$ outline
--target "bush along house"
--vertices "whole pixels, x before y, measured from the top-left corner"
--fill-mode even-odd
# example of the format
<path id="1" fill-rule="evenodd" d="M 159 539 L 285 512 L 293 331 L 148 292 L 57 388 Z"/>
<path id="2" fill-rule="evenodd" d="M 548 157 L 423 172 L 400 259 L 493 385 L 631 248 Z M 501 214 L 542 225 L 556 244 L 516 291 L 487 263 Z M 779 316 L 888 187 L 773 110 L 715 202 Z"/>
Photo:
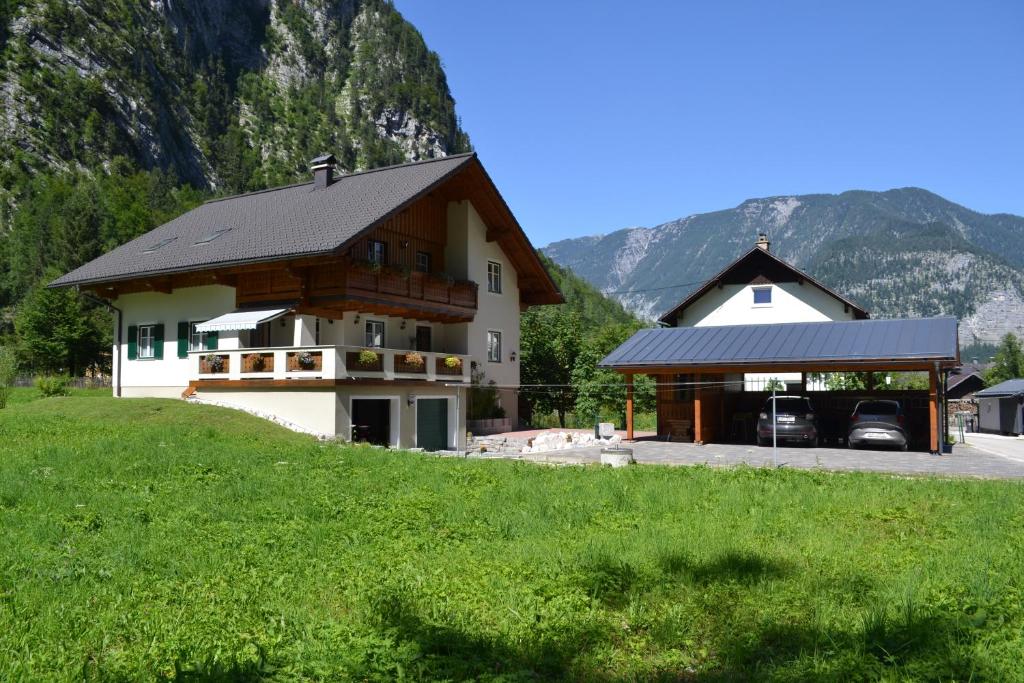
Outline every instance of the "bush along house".
<path id="1" fill-rule="evenodd" d="M 57 279 L 51 287 L 74 286 L 110 302 L 116 313 L 113 355 L 114 395 L 129 397 L 183 397 L 241 408 L 314 434 L 434 450 L 464 448 L 467 391 L 474 376 L 503 388 L 518 385 L 519 312 L 532 305 L 562 303 L 562 297 L 521 228 L 475 154 L 464 154 L 336 177 L 333 155 L 313 159 L 311 182 L 210 201 Z M 499 391 L 499 403 L 515 424 L 517 407 L 512 392 Z"/>

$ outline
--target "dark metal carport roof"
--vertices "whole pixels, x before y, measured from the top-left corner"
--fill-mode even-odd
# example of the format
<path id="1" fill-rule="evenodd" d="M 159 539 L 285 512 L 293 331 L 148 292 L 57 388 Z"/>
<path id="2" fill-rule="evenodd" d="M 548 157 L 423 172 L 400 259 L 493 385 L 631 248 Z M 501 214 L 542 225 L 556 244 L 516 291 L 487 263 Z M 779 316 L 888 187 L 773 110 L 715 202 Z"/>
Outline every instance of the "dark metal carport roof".
<path id="1" fill-rule="evenodd" d="M 1024 379 L 1012 379 L 1003 382 L 992 387 L 976 392 L 974 397 L 981 397 L 985 398 L 996 397 L 1024 397 Z"/>
<path id="2" fill-rule="evenodd" d="M 601 361 L 600 366 L 614 369 L 668 367 L 697 367 L 795 365 L 799 364 L 824 366 L 925 363 L 939 362 L 944 368 L 955 363 L 958 357 L 957 319 L 950 317 L 918 319 L 862 320 L 700 327 L 683 327 L 640 330 Z"/>

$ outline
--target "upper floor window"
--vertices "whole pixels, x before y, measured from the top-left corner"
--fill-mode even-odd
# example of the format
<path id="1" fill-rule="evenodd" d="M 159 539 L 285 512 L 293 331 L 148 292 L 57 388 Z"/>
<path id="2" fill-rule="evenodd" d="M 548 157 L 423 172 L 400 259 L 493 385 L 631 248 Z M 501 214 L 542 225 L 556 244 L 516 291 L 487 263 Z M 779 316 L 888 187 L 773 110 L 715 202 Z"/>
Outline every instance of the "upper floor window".
<path id="1" fill-rule="evenodd" d="M 427 252 L 417 251 L 415 259 L 415 267 L 416 271 L 426 273 L 431 272 L 431 254 Z"/>
<path id="2" fill-rule="evenodd" d="M 501 294 L 502 290 L 502 267 L 500 263 L 492 261 L 488 261 L 487 272 L 487 280 L 488 292 Z"/>
<path id="3" fill-rule="evenodd" d="M 207 332 L 201 332 L 196 329 L 199 323 L 193 322 L 189 326 L 189 351 L 199 351 L 207 349 Z"/>
<path id="4" fill-rule="evenodd" d="M 502 333 L 499 331 L 488 331 L 487 335 L 487 357 L 489 362 L 501 362 Z"/>
<path id="5" fill-rule="evenodd" d="M 138 358 L 155 358 L 155 336 L 156 325 L 141 325 L 138 329 Z"/>
<path id="6" fill-rule="evenodd" d="M 756 305 L 768 305 L 772 303 L 772 287 L 768 286 L 769 287 L 753 287 L 753 303 Z"/>
<path id="7" fill-rule="evenodd" d="M 365 346 L 372 348 L 383 348 L 385 341 L 385 332 L 384 323 L 381 321 L 368 320 L 365 326 Z"/>
<path id="8" fill-rule="evenodd" d="M 381 265 L 385 265 L 387 262 L 387 251 L 385 242 L 378 240 L 368 240 L 368 253 L 367 257 L 370 262 Z"/>

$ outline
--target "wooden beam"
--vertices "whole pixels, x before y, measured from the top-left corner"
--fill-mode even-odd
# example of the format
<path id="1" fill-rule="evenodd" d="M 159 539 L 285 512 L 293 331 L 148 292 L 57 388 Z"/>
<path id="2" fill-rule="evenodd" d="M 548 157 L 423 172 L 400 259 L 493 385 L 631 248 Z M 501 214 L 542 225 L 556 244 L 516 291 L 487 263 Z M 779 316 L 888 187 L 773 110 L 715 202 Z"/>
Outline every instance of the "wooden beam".
<path id="1" fill-rule="evenodd" d="M 939 436 L 938 395 L 938 380 L 936 368 L 932 368 L 929 372 L 929 443 L 930 452 L 937 455 L 940 451 Z"/>
<path id="2" fill-rule="evenodd" d="M 633 382 L 635 377 L 631 374 L 627 374 L 625 378 L 627 394 L 626 397 L 626 439 L 631 442 L 634 438 L 634 389 Z"/>

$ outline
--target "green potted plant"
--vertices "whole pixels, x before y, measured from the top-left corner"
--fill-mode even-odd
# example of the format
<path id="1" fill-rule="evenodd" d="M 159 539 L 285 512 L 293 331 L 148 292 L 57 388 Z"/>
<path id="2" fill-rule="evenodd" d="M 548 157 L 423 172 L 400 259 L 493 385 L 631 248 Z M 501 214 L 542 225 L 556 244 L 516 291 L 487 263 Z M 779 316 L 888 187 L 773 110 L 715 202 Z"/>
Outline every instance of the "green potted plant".
<path id="1" fill-rule="evenodd" d="M 208 371 L 214 374 L 222 372 L 224 368 L 224 359 L 222 356 L 214 354 L 209 354 L 204 357 Z"/>
<path id="2" fill-rule="evenodd" d="M 315 357 L 310 351 L 302 351 L 297 358 L 297 362 L 300 368 L 304 370 L 309 370 L 314 368 L 315 364 Z"/>
<path id="3" fill-rule="evenodd" d="M 455 370 L 456 369 L 461 369 L 462 365 L 462 361 L 459 357 L 455 356 L 448 356 L 444 359 L 444 363 L 447 368 Z"/>
<path id="4" fill-rule="evenodd" d="M 246 354 L 246 358 L 250 363 L 251 372 L 260 372 L 264 370 L 266 365 L 266 359 L 262 354 L 256 353 L 249 354 Z"/>
<path id="5" fill-rule="evenodd" d="M 359 352 L 358 359 L 359 365 L 368 367 L 376 365 L 380 357 L 377 352 L 369 349 L 364 349 Z"/>

